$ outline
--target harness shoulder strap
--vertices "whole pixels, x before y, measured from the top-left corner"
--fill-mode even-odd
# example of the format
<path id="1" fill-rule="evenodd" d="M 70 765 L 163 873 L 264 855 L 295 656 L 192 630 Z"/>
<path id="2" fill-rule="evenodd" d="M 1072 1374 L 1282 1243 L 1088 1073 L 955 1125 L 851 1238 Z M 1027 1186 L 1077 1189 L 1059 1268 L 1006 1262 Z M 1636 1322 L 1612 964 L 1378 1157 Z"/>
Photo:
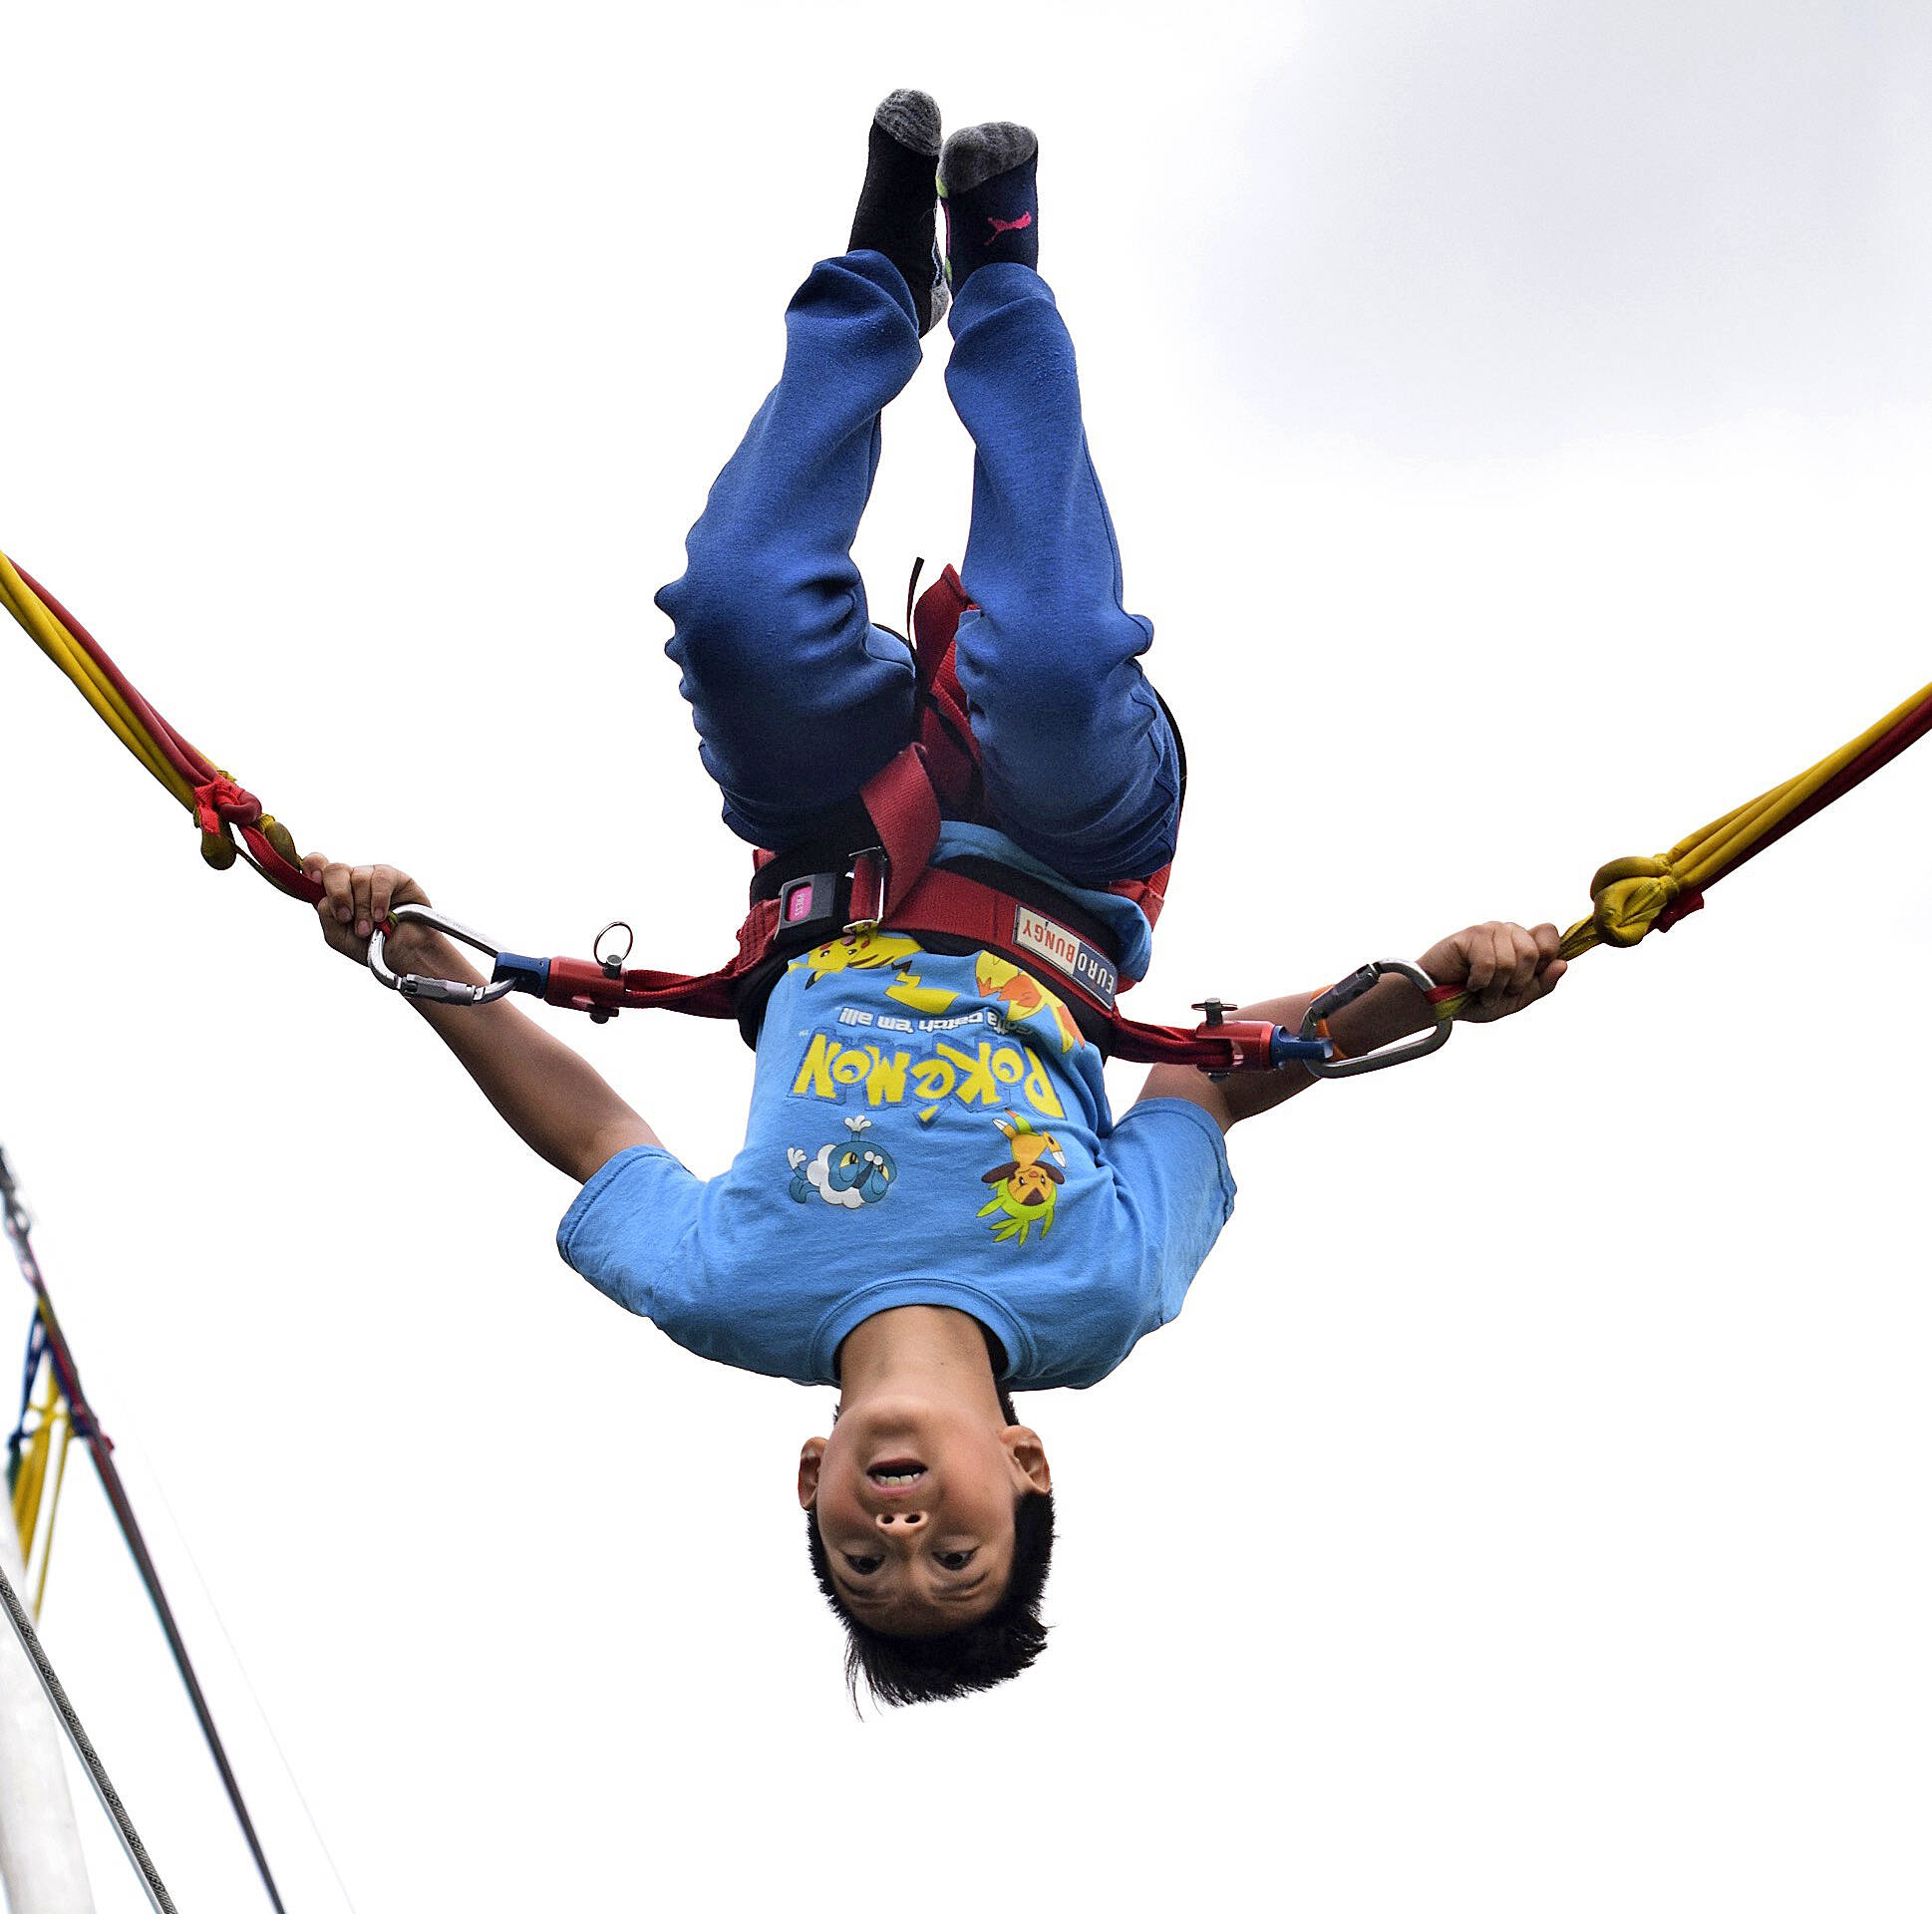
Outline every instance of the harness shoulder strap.
<path id="1" fill-rule="evenodd" d="M 973 604 L 956 569 L 951 565 L 914 601 L 919 569 L 916 564 L 908 591 L 908 618 L 921 697 L 919 739 L 925 750 L 927 770 L 946 811 L 965 820 L 988 822 L 978 756 L 972 734 L 966 699 L 957 675 L 956 638 L 959 621 Z M 1145 877 L 1117 881 L 1106 887 L 1140 907 L 1151 927 L 1158 921 L 1172 864 Z M 1186 787 L 1186 754 L 1172 712 L 1160 701 L 1178 750 L 1182 802 Z"/>
<path id="2" fill-rule="evenodd" d="M 943 806 L 961 819 L 978 820 L 985 810 L 982 780 L 965 697 L 957 676 L 955 641 L 959 620 L 972 605 L 955 568 L 949 565 L 910 609 L 909 622 L 920 696 L 918 737 L 926 752 L 928 770 Z"/>

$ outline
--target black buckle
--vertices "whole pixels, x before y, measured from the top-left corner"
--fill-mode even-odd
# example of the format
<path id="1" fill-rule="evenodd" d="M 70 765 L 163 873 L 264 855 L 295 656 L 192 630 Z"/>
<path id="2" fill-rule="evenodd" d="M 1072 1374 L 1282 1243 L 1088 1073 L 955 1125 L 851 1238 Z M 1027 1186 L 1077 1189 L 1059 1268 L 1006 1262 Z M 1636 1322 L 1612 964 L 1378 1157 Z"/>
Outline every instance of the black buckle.
<path id="1" fill-rule="evenodd" d="M 773 940 L 776 948 L 792 950 L 830 940 L 843 933 L 849 893 L 849 872 L 823 871 L 799 876 L 783 884 L 778 892 L 779 924 Z"/>

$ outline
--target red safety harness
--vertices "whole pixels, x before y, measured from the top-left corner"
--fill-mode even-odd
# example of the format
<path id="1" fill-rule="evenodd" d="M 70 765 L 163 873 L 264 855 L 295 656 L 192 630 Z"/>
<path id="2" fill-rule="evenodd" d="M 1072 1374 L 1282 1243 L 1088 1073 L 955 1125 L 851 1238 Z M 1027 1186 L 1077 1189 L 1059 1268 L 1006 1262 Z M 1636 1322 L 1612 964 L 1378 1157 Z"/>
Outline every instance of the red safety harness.
<path id="1" fill-rule="evenodd" d="M 623 968 L 621 958 L 534 960 L 496 951 L 495 981 L 601 1018 L 629 1008 L 658 1008 L 736 1020 L 754 1045 L 767 998 L 786 965 L 801 953 L 851 935 L 894 931 L 939 951 L 991 951 L 1025 972 L 1065 1002 L 1084 1034 L 1105 1053 L 1129 1061 L 1183 1064 L 1218 1071 L 1272 1067 L 1282 1041 L 1273 1024 L 1226 1021 L 1217 1000 L 1202 1005 L 1208 1020 L 1196 1030 L 1146 1024 L 1122 1016 L 1115 1000 L 1127 986 L 1113 933 L 1057 887 L 991 859 L 968 858 L 931 866 L 943 815 L 988 823 L 978 759 L 956 670 L 954 636 L 970 600 L 951 566 L 908 610 L 919 693 L 917 736 L 799 848 L 756 852 L 750 906 L 731 962 L 703 976 Z M 1152 924 L 1163 902 L 1170 867 L 1108 888 L 1137 905 Z"/>

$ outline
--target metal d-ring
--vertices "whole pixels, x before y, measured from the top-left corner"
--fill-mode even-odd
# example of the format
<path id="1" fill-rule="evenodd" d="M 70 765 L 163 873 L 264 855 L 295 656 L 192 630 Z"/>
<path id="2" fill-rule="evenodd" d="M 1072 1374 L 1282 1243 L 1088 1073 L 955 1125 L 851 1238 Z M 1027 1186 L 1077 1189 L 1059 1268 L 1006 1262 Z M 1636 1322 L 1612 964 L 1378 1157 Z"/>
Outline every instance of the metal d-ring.
<path id="1" fill-rule="evenodd" d="M 606 976 L 613 979 L 621 977 L 623 965 L 628 959 L 634 944 L 634 933 L 631 926 L 625 920 L 612 920 L 601 929 L 593 941 L 593 959 L 597 961 Z M 607 955 L 603 950 L 604 939 L 615 929 L 625 933 L 622 951 Z"/>

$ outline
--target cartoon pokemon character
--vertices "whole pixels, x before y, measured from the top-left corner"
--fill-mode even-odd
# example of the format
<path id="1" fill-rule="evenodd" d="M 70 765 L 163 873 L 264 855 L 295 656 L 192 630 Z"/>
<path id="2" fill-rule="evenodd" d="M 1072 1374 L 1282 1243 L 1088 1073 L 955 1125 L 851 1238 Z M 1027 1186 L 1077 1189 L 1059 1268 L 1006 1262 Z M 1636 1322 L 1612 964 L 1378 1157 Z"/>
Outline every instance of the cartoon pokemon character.
<path id="1" fill-rule="evenodd" d="M 1054 1220 L 1058 1187 L 1064 1183 L 1065 1152 L 1053 1133 L 1035 1130 L 1029 1119 L 1008 1109 L 1006 1120 L 996 1119 L 996 1125 L 1009 1141 L 1012 1159 L 981 1177 L 983 1182 L 995 1185 L 993 1197 L 976 1213 L 980 1218 L 998 1213 L 992 1228 L 997 1240 L 1026 1242 L 1036 1221 L 1043 1240 Z"/>
<path id="2" fill-rule="evenodd" d="M 843 1119 L 852 1136 L 846 1141 L 827 1144 L 808 1160 L 805 1151 L 795 1146 L 787 1149 L 787 1160 L 794 1172 L 790 1192 L 794 1200 L 802 1204 L 808 1202 L 810 1190 L 815 1189 L 825 1204 L 852 1209 L 882 1201 L 898 1173 L 893 1157 L 881 1145 L 864 1143 L 862 1132 L 871 1126 L 869 1118 L 857 1115 Z"/>
<path id="3" fill-rule="evenodd" d="M 1031 975 L 984 950 L 976 958 L 975 973 L 980 996 L 996 998 L 1006 1006 L 1011 1021 L 1023 1021 L 1040 1016 L 1057 1031 L 1062 1055 L 1080 1046 L 1084 1040 L 1066 1005 Z"/>
<path id="4" fill-rule="evenodd" d="M 919 953 L 920 947 L 912 938 L 890 933 L 859 932 L 816 946 L 792 962 L 790 969 L 806 968 L 810 973 L 805 981 L 807 989 L 826 976 L 849 970 L 869 970 L 900 964 L 908 957 Z"/>
<path id="5" fill-rule="evenodd" d="M 902 967 L 895 972 L 894 981 L 885 991 L 886 997 L 921 1016 L 936 1017 L 949 1012 L 958 1001 L 958 993 L 942 987 L 925 985 L 920 976 L 907 967 Z"/>

